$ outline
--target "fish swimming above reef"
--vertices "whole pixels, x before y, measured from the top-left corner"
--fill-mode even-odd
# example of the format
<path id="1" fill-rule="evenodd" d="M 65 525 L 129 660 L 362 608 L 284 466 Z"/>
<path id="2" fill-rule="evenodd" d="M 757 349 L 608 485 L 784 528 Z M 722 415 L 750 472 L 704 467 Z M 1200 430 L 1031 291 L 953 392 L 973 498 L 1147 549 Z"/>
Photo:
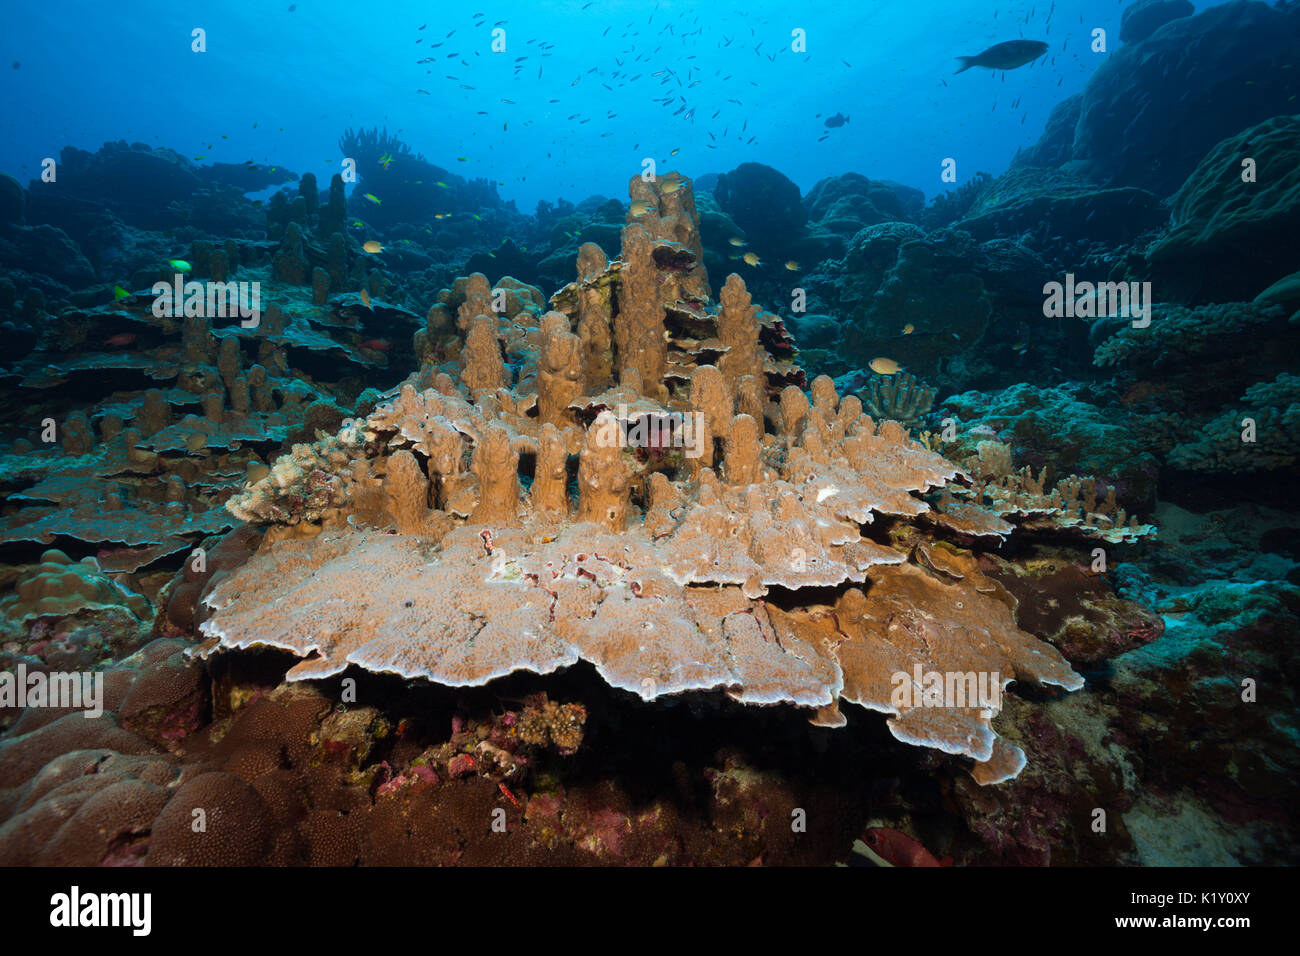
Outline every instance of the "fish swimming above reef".
<path id="1" fill-rule="evenodd" d="M 824 121 L 824 126 L 830 128 L 837 128 L 846 124 L 850 121 L 850 117 L 837 112 L 834 116 L 829 118 Z"/>
<path id="2" fill-rule="evenodd" d="M 974 66 L 982 67 L 993 70 L 1011 70 L 1027 64 L 1040 57 L 1048 51 L 1048 45 L 1040 41 L 1026 40 L 1013 40 L 997 44 L 973 56 L 959 56 L 962 66 L 955 73 L 960 73 Z"/>

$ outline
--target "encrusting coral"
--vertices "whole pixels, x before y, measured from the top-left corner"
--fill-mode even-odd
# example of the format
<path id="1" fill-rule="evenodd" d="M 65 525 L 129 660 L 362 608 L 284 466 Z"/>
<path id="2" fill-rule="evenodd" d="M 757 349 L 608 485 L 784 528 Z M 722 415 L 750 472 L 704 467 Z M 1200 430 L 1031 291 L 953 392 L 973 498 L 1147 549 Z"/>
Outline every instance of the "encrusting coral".
<path id="1" fill-rule="evenodd" d="M 1015 626 L 1015 599 L 981 572 L 974 554 L 940 538 L 949 532 L 926 498 L 962 493 L 987 522 L 1003 521 L 988 509 L 1027 518 L 1041 513 L 1025 501 L 1048 499 L 1079 523 L 1111 514 L 1082 483 L 1063 483 L 1050 495 L 1028 477 L 967 472 L 910 438 L 898 422 L 875 420 L 823 375 L 805 395 L 780 322 L 754 308 L 739 276 L 726 279 L 720 308 L 710 303 L 688 180 L 675 174 L 630 190 L 650 211 L 630 214 L 621 258 L 608 262 L 584 246 L 575 281 L 552 297 L 552 314 L 490 315 L 485 282 L 471 286 L 458 312 L 469 339 L 459 362 L 424 366 L 360 420 L 284 458 L 228 505 L 242 519 L 278 525 L 250 561 L 208 591 L 203 653 L 257 646 L 283 648 L 301 657 L 289 680 L 324 678 L 350 666 L 470 687 L 519 670 L 543 674 L 587 660 L 608 684 L 647 699 L 717 690 L 744 704 L 790 704 L 821 726 L 842 726 L 841 698 L 884 713 L 899 740 L 970 758 L 981 784 L 1009 779 L 1023 767 L 1025 755 L 993 733 L 998 699 L 927 700 L 916 675 L 987 675 L 998 693 L 1013 680 L 1077 689 L 1083 682 L 1058 651 Z"/>

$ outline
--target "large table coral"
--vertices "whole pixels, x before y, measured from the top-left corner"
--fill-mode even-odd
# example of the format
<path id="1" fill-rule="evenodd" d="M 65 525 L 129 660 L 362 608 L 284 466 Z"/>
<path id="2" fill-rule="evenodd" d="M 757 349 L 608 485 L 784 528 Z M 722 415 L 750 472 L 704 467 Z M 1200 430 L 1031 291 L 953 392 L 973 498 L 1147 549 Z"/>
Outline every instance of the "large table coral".
<path id="1" fill-rule="evenodd" d="M 456 362 L 424 366 L 365 417 L 294 451 L 228 503 L 240 519 L 272 525 L 257 555 L 210 590 L 203 653 L 264 645 L 301 656 L 289 679 L 322 679 L 353 666 L 456 686 L 480 685 L 515 671 L 544 674 L 586 660 L 611 685 L 649 700 L 689 692 L 720 692 L 743 704 L 792 704 L 821 726 L 843 726 L 840 699 L 884 713 L 899 740 L 970 758 L 982 784 L 1018 774 L 1025 755 L 993 733 L 1002 688 L 1016 680 L 1076 689 L 1084 683 L 1057 650 L 1016 627 L 1014 597 L 981 572 L 970 551 L 943 539 L 944 522 L 919 523 L 940 490 L 971 477 L 892 422 L 876 422 L 823 376 L 806 393 L 779 320 L 756 309 L 738 275 L 729 277 L 715 306 L 699 252 L 690 180 L 675 175 L 648 183 L 636 179 L 620 260 L 580 252 L 578 280 L 552 297 L 557 312 L 494 314 L 486 280 L 471 278 L 460 325 L 468 336 Z M 954 699 L 931 694 L 931 675 L 986 679 L 995 692 Z"/>

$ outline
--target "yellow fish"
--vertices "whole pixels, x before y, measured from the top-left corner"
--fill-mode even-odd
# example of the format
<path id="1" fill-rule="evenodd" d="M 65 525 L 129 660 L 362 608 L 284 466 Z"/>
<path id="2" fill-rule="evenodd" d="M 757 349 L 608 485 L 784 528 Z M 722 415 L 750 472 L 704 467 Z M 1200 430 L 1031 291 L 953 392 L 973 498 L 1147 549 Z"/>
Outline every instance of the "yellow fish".
<path id="1" fill-rule="evenodd" d="M 785 268 L 790 271 L 800 271 L 800 267 L 796 260 L 790 260 L 785 263 Z"/>
<path id="2" fill-rule="evenodd" d="M 671 195 L 680 189 L 684 183 L 679 179 L 665 181 L 661 189 L 661 193 L 667 195 Z"/>
<path id="3" fill-rule="evenodd" d="M 367 290 L 364 288 L 360 290 L 359 295 L 362 302 L 367 308 L 373 310 L 370 296 Z"/>
<path id="4" fill-rule="evenodd" d="M 739 247 L 745 245 L 745 240 L 738 237 L 733 237 L 728 240 L 731 246 Z"/>
<path id="5" fill-rule="evenodd" d="M 761 264 L 761 260 L 757 254 L 753 252 L 746 252 L 743 257 L 743 261 L 747 264 L 755 267 Z"/>
<path id="6" fill-rule="evenodd" d="M 892 375 L 898 373 L 902 367 L 895 361 L 891 359 L 882 357 L 877 357 L 870 362 L 869 367 L 873 372 L 882 375 Z"/>
<path id="7" fill-rule="evenodd" d="M 379 253 L 383 251 L 383 247 L 381 243 L 375 240 L 369 240 L 363 244 L 363 249 L 366 253 L 375 254 Z"/>
<path id="8" fill-rule="evenodd" d="M 902 334 L 909 335 L 913 333 L 915 329 L 914 325 L 911 323 L 909 323 L 904 326 L 902 330 Z"/>
<path id="9" fill-rule="evenodd" d="M 650 205 L 648 201 L 638 200 L 630 203 L 630 211 L 633 216 L 641 216 L 647 214 L 650 210 Z"/>

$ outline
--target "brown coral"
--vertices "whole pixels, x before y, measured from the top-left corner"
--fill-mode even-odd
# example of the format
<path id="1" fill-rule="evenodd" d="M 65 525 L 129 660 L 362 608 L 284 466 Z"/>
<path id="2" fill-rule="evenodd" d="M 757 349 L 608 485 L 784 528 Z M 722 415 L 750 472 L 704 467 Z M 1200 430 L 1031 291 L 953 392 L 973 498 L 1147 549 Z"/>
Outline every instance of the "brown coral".
<path id="1" fill-rule="evenodd" d="M 934 545 L 938 532 L 999 541 L 1013 529 L 980 503 L 994 483 L 992 460 L 968 473 L 918 442 L 897 421 L 878 422 L 823 375 L 805 392 L 781 323 L 757 310 L 738 275 L 728 278 L 719 308 L 709 304 L 688 180 L 676 176 L 631 186 L 634 201 L 620 259 L 609 261 L 590 244 L 579 253 L 578 279 L 553 297 L 554 312 L 538 317 L 536 298 L 511 285 L 518 300 L 500 316 L 488 315 L 490 288 L 482 275 L 467 278 L 439 297 L 467 331 L 459 385 L 432 369 L 423 369 L 329 443 L 296 449 L 233 506 L 255 521 L 312 521 L 314 535 L 269 538 L 250 562 L 212 587 L 205 652 L 264 645 L 300 655 L 290 680 L 322 678 L 354 666 L 457 686 L 480 685 L 517 670 L 545 674 L 585 659 L 609 684 L 649 700 L 688 691 L 718 691 L 746 704 L 793 704 L 819 726 L 842 726 L 841 699 L 886 713 L 898 739 L 971 759 L 976 778 L 989 783 L 1015 774 L 1024 758 L 991 729 L 1000 707 L 895 699 L 923 671 L 989 674 L 999 694 L 1014 679 L 1076 688 L 1081 682 L 1057 652 L 1016 627 L 1011 597 L 972 560 Z M 1060 507 L 1103 514 L 1084 484 L 1059 489 Z M 321 493 L 306 510 L 298 485 L 316 471 Z M 570 518 L 568 456 L 577 455 L 577 511 Z M 864 533 L 881 516 L 892 519 L 882 533 Z M 275 503 L 288 489 L 297 512 Z M 764 435 L 768 420 L 780 428 L 780 438 Z M 530 463 L 528 507 L 520 503 Z M 1043 497 L 1036 487 L 1009 497 Z"/>
<path id="2" fill-rule="evenodd" d="M 728 277 L 720 294 L 721 307 L 718 320 L 718 337 L 728 349 L 718 364 L 734 397 L 739 395 L 740 379 L 747 374 L 759 379 L 763 374 L 763 350 L 759 343 L 759 324 L 756 317 L 756 310 L 743 280 L 738 274 L 732 273 Z"/>
<path id="3" fill-rule="evenodd" d="M 567 515 L 568 508 L 567 485 L 567 449 L 557 428 L 552 424 L 547 424 L 542 427 L 538 444 L 534 478 L 530 491 L 532 506 L 536 512 Z"/>
<path id="4" fill-rule="evenodd" d="M 567 407 L 583 393 L 583 347 L 581 339 L 570 331 L 567 318 L 561 313 L 552 312 L 543 317 L 541 329 L 542 339 L 538 361 L 537 392 L 539 421 L 562 427 L 573 422 Z"/>
<path id="5" fill-rule="evenodd" d="M 620 382 L 627 371 L 635 371 L 641 383 L 640 389 L 653 398 L 661 396 L 661 388 L 658 384 L 664 373 L 667 352 L 663 311 L 659 299 L 659 272 L 653 256 L 651 235 L 644 226 L 634 223 L 624 227 L 622 244 L 624 263 L 621 274 L 618 314 L 614 318 L 614 338 Z"/>
<path id="6" fill-rule="evenodd" d="M 389 512 L 395 521 L 398 532 L 404 534 L 420 534 L 426 526 L 428 515 L 428 481 L 414 455 L 405 450 L 400 450 L 388 459 L 387 472 L 384 481 L 384 491 L 387 499 Z"/>
<path id="7" fill-rule="evenodd" d="M 519 504 L 518 455 L 511 446 L 509 434 L 503 426 L 494 424 L 487 429 L 473 454 L 471 469 L 478 481 L 478 502 L 469 517 L 470 523 L 500 525 L 515 523 Z"/>
<path id="8" fill-rule="evenodd" d="M 489 315 L 479 314 L 471 319 L 465 345 L 460 356 L 460 380 L 472 394 L 480 390 L 498 388 L 506 383 L 506 372 L 496 328 L 496 321 Z"/>
<path id="9" fill-rule="evenodd" d="M 601 414 L 586 434 L 585 442 L 580 455 L 578 473 L 579 501 L 578 520 L 596 522 L 615 532 L 622 531 L 626 521 L 628 488 L 630 475 L 623 461 L 620 423 L 609 412 Z"/>

